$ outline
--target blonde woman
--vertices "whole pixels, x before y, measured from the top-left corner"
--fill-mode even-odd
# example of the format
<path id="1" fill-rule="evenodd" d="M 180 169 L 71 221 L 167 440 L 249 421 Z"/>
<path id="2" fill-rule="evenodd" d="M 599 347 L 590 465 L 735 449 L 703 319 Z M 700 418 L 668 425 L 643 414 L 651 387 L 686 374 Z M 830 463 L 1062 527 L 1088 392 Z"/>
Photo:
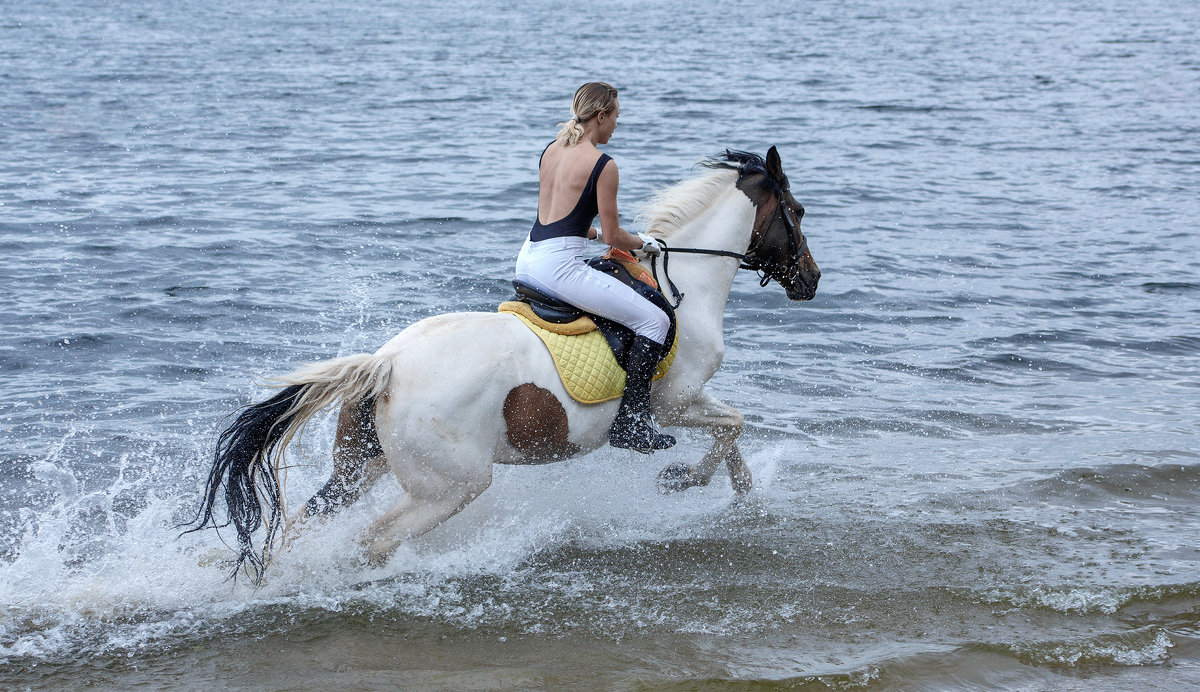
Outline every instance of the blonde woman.
<path id="1" fill-rule="evenodd" d="M 644 234 L 632 234 L 619 227 L 617 207 L 618 172 L 616 163 L 596 147 L 607 143 L 615 130 L 620 109 L 617 90 L 604 82 L 592 82 L 579 87 L 574 96 L 571 119 L 559 125 L 558 137 L 545 148 L 539 162 L 539 192 L 537 217 L 516 261 L 516 279 L 564 302 L 629 327 L 635 334 L 626 365 L 626 384 L 619 411 L 609 432 L 610 445 L 644 452 L 673 446 L 674 437 L 656 432 L 649 418 L 650 381 L 662 352 L 670 323 L 666 314 L 625 284 L 588 266 L 581 255 L 588 239 L 597 239 L 615 248 L 657 255 L 662 250 L 655 240 Z M 598 214 L 600 218 L 600 232 L 590 226 Z"/>

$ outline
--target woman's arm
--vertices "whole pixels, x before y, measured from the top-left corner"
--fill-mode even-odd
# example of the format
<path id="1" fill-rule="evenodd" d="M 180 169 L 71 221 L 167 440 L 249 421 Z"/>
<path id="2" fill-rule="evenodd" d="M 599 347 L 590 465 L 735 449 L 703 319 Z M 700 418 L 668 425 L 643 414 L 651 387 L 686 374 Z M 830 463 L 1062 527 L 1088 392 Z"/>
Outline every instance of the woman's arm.
<path id="1" fill-rule="evenodd" d="M 639 250 L 648 242 L 646 238 L 628 232 L 619 226 L 617 208 L 617 193 L 619 182 L 619 174 L 615 161 L 609 161 L 602 171 L 597 181 L 597 202 L 602 231 L 603 241 L 614 248 L 628 251 Z M 589 238 L 595 238 L 594 234 L 589 231 Z"/>

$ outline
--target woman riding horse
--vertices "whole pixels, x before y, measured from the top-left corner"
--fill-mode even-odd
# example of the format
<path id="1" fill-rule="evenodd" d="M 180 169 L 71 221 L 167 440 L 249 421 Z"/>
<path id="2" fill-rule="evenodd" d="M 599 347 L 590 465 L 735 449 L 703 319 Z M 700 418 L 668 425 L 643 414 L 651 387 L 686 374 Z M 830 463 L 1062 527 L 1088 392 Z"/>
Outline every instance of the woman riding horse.
<path id="1" fill-rule="evenodd" d="M 588 238 L 598 239 L 617 249 L 655 255 L 662 253 L 659 243 L 648 235 L 629 233 L 619 226 L 617 208 L 618 169 L 611 157 L 598 151 L 597 144 L 606 144 L 615 130 L 620 109 L 617 90 L 604 82 L 591 82 L 579 87 L 574 96 L 571 119 L 561 124 L 556 140 L 547 145 L 539 161 L 539 193 L 537 217 L 516 261 L 516 279 L 558 300 L 626 326 L 635 332 L 626 365 L 626 384 L 619 411 L 608 433 L 611 446 L 645 452 L 672 447 L 676 439 L 653 429 L 649 413 L 651 379 L 663 352 L 669 327 L 668 315 L 621 281 L 587 265 L 581 257 Z M 590 227 L 599 213 L 602 232 Z M 543 218 L 556 220 L 542 223 Z"/>
<path id="2" fill-rule="evenodd" d="M 190 530 L 223 526 L 219 506 L 225 506 L 224 522 L 236 526 L 238 548 L 234 572 L 247 566 L 256 580 L 283 542 L 285 453 L 289 443 L 321 409 L 342 404 L 333 451 L 333 472 L 325 485 L 288 523 L 295 532 L 306 517 L 332 514 L 352 504 L 390 469 L 403 490 L 392 508 L 377 518 L 360 538 L 367 562 L 381 566 L 402 542 L 430 531 L 459 512 L 491 486 L 494 465 L 537 463 L 573 458 L 594 451 L 607 442 L 617 410 L 628 402 L 579 403 L 566 391 L 553 357 L 523 321 L 511 313 L 466 312 L 432 316 L 409 326 L 373 353 L 360 353 L 312 364 L 276 379 L 281 389 L 271 398 L 246 407 L 218 438 L 199 513 Z M 759 273 L 761 286 L 777 280 L 791 300 L 810 300 L 821 276 L 800 227 L 803 208 L 792 195 L 775 146 L 765 156 L 731 151 L 702 163 L 708 172 L 662 191 L 647 207 L 647 229 L 678 255 L 663 281 L 675 299 L 678 335 L 676 360 L 652 391 L 662 423 L 706 430 L 713 444 L 696 465 L 672 464 L 659 477 L 671 491 L 706 484 L 723 462 L 735 493 L 749 492 L 753 478 L 737 444 L 744 423 L 741 413 L 712 395 L 705 386 L 724 359 L 723 318 L 726 301 L 740 266 Z M 616 109 L 615 97 L 610 110 L 582 111 L 584 135 L 594 118 L 592 145 L 610 136 Z M 633 237 L 616 232 L 614 168 L 605 237 L 631 248 Z M 589 149 L 578 146 L 552 150 L 560 165 Z M 572 190 L 555 189 L 543 201 L 570 201 Z M 579 236 L 553 240 L 561 246 L 587 242 Z M 261 547 L 253 544 L 259 528 L 265 529 Z M 558 179 L 544 176 L 543 193 Z M 543 208 L 545 218 L 565 210 Z M 586 159 L 581 167 L 606 168 Z"/>

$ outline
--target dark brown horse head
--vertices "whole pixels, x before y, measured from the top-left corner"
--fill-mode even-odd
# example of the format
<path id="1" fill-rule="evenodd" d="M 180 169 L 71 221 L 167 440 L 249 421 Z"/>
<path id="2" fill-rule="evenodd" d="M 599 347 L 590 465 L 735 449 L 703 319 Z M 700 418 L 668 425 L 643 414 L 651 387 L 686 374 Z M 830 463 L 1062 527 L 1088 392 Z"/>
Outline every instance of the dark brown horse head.
<path id="1" fill-rule="evenodd" d="M 800 227 L 805 208 L 793 197 L 776 146 L 771 146 L 765 159 L 753 153 L 727 150 L 724 156 L 704 162 L 708 167 L 733 169 L 738 172 L 737 187 L 752 201 L 756 210 L 751 240 L 746 252 L 747 260 L 745 266 L 759 272 L 762 286 L 775 279 L 783 286 L 790 300 L 811 300 L 815 295 L 820 276 L 820 272 Z"/>

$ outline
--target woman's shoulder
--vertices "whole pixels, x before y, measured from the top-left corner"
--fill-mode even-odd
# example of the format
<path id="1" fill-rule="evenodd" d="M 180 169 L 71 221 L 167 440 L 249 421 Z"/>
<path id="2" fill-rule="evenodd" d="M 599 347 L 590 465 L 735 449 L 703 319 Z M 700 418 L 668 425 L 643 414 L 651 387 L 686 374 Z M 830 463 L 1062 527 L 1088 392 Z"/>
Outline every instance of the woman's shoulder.
<path id="1" fill-rule="evenodd" d="M 614 158 L 606 153 L 602 151 L 595 164 L 599 170 L 601 175 L 615 175 L 618 167 Z"/>

